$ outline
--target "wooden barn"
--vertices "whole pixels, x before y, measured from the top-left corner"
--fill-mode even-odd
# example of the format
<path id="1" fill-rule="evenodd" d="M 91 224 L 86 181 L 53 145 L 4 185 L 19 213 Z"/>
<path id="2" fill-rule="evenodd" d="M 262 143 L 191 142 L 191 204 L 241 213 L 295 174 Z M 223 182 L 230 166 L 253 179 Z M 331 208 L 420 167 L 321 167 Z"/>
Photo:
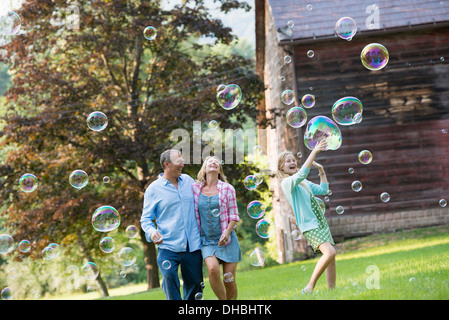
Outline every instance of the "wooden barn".
<path id="1" fill-rule="evenodd" d="M 439 206 L 440 198 L 449 201 L 449 3 L 445 1 L 397 0 L 377 0 L 374 7 L 372 1 L 358 0 L 332 1 L 256 0 L 256 69 L 266 85 L 265 99 L 259 107 L 271 122 L 259 139 L 269 158 L 274 159 L 284 150 L 303 153 L 302 163 L 310 152 L 304 145 L 304 132 L 306 125 L 300 128 L 293 128 L 286 123 L 286 112 L 293 106 L 301 106 L 301 97 L 306 94 L 314 94 L 316 102 L 307 112 L 307 121 L 320 114 L 333 120 L 331 108 L 338 99 L 348 96 L 358 97 L 363 105 L 363 121 L 350 126 L 339 126 L 342 134 L 342 145 L 338 150 L 319 153 L 317 161 L 324 165 L 332 192 L 326 205 L 325 214 L 335 240 L 383 232 L 449 223 L 449 206 Z M 292 211 L 280 188 L 278 178 L 272 178 L 273 206 L 278 248 L 279 263 L 303 258 L 311 253 L 304 241 L 291 240 L 291 231 L 297 229 Z M 389 52 L 389 63 L 381 70 L 373 71 L 364 67 L 360 57 L 362 49 L 370 43 L 381 43 Z M 350 41 L 340 38 L 335 32 L 335 24 L 341 17 L 351 17 L 357 22 L 357 32 Z M 290 106 L 280 100 L 282 91 L 292 89 L 296 95 L 296 102 Z M 360 164 L 357 153 L 365 149 L 371 151 L 373 158 L 369 165 Z M 351 183 L 358 179 L 364 187 L 358 193 L 352 190 Z M 312 169 L 308 179 L 319 183 L 316 169 Z M 390 195 L 390 201 L 382 202 L 379 195 L 385 191 Z M 336 214 L 336 206 L 343 206 L 344 214 Z M 285 55 L 293 58 L 289 64 L 284 61 Z M 308 56 L 309 49 L 314 52 L 313 58 Z M 355 173 L 349 174 L 348 169 L 353 168 Z M 277 170 L 273 160 L 272 169 Z"/>

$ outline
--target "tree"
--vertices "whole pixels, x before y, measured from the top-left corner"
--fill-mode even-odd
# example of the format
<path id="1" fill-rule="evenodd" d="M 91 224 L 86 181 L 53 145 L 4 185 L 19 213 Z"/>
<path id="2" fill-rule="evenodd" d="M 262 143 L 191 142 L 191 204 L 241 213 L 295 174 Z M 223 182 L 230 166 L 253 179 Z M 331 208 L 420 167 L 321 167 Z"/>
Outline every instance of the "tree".
<path id="1" fill-rule="evenodd" d="M 27 20 L 23 26 L 25 34 L 15 37 L 3 48 L 7 50 L 4 60 L 10 67 L 12 86 L 6 93 L 8 103 L 4 121 L 2 147 L 18 146 L 7 153 L 5 163 L 0 166 L 0 199 L 5 202 L 8 226 L 13 230 L 17 239 L 26 238 L 33 239 L 36 247 L 41 249 L 50 242 L 77 243 L 82 249 L 86 260 L 93 260 L 100 235 L 92 229 L 90 219 L 95 209 L 104 204 L 112 205 L 119 211 L 123 225 L 132 224 L 139 225 L 145 188 L 160 173 L 159 154 L 170 146 L 169 133 L 178 128 L 191 129 L 193 121 L 217 120 L 222 127 L 237 128 L 248 117 L 256 118 L 256 106 L 262 90 L 261 81 L 252 73 L 252 61 L 236 55 L 225 57 L 211 54 L 196 62 L 191 55 L 208 44 L 192 43 L 186 51 L 187 38 L 204 36 L 216 38 L 216 42 L 228 44 L 233 40 L 229 28 L 224 27 L 221 22 L 210 18 L 201 0 L 186 1 L 170 10 L 164 10 L 158 1 L 95 0 L 83 5 L 77 4 L 79 12 L 76 28 L 73 24 L 73 10 L 67 10 L 66 0 L 29 0 L 19 13 Z M 238 108 L 227 110 L 221 109 L 216 100 L 216 86 L 222 83 L 238 83 L 244 93 L 244 100 Z M 147 242 L 141 231 L 149 289 L 159 286 L 155 246 Z M 91 131 L 86 124 L 87 116 L 94 111 L 101 111 L 107 115 L 109 125 L 102 131 Z M 39 188 L 31 193 L 25 193 L 19 190 L 17 183 L 21 175 L 30 172 L 38 176 Z M 68 182 L 69 174 L 78 168 L 88 172 L 89 182 L 87 187 L 77 191 Z M 220 0 L 224 12 L 237 8 L 248 8 L 247 4 L 229 0 Z M 142 32 L 148 25 L 157 28 L 157 37 L 153 40 L 145 39 Z M 103 295 L 109 295 L 100 275 L 98 279 Z M 101 179 L 107 175 L 112 183 L 104 184 Z"/>

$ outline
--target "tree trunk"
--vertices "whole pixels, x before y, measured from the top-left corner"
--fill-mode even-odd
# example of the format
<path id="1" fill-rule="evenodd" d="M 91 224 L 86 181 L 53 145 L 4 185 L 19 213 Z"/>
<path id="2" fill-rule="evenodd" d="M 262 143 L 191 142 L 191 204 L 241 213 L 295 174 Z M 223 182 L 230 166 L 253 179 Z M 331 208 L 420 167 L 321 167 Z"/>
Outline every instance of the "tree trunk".
<path id="1" fill-rule="evenodd" d="M 156 248 L 154 244 L 147 241 L 145 237 L 145 233 L 140 227 L 140 232 L 141 240 L 143 245 L 144 257 L 145 266 L 147 277 L 147 286 L 148 284 L 147 290 L 160 287 L 158 268 L 157 261 L 157 255 Z"/>
<path id="2" fill-rule="evenodd" d="M 94 262 L 84 241 L 80 232 L 78 230 L 77 232 L 77 237 L 78 243 L 84 256 L 87 260 L 89 262 Z M 96 278 L 96 282 L 100 291 L 101 297 L 105 297 L 109 296 L 107 287 L 104 281 L 101 276 L 101 271 Z"/>

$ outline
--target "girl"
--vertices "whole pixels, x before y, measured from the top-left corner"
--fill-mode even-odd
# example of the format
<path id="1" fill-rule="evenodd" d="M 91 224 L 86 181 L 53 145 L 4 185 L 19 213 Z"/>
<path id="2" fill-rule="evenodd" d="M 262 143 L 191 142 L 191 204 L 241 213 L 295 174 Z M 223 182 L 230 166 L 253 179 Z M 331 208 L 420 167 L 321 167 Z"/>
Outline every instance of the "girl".
<path id="1" fill-rule="evenodd" d="M 241 252 L 238 240 L 234 230 L 235 226 L 239 219 L 234 187 L 228 183 L 221 167 L 220 161 L 217 157 L 209 156 L 205 160 L 198 174 L 197 180 L 192 186 L 194 197 L 196 215 L 200 232 L 202 255 L 208 270 L 209 280 L 212 289 L 219 300 L 233 300 L 237 298 L 237 289 L 235 278 L 237 264 L 241 259 Z M 220 272 L 220 264 L 223 264 L 223 277 L 224 282 L 221 281 Z"/>
<path id="2" fill-rule="evenodd" d="M 318 261 L 308 284 L 302 291 L 303 294 L 312 292 L 313 291 L 317 281 L 324 271 L 326 271 L 327 285 L 329 289 L 335 288 L 336 276 L 335 251 L 333 239 L 323 213 L 313 194 L 318 194 L 322 195 L 327 194 L 328 188 L 328 182 L 322 165 L 318 164 L 314 160 L 317 154 L 327 149 L 327 142 L 322 139 L 315 147 L 299 171 L 296 160 L 292 152 L 286 151 L 280 154 L 278 160 L 278 175 L 281 180 L 281 187 L 293 209 L 298 227 L 315 252 L 321 252 L 322 256 Z M 306 179 L 312 165 L 318 169 L 320 178 L 320 185 L 314 184 Z"/>

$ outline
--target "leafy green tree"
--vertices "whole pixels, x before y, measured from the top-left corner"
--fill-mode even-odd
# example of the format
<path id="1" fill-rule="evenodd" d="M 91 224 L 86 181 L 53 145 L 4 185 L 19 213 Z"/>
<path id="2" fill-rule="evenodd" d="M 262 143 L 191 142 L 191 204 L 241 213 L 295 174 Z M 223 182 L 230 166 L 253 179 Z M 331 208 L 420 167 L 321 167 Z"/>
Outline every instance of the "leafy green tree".
<path id="1" fill-rule="evenodd" d="M 12 86 L 6 93 L 7 103 L 3 121 L 1 147 L 8 151 L 0 168 L 0 198 L 6 208 L 3 213 L 7 218 L 6 223 L 16 239 L 30 239 L 36 249 L 28 255 L 40 259 L 39 252 L 50 242 L 56 242 L 65 247 L 79 247 L 86 261 L 94 261 L 98 254 L 98 241 L 103 235 L 92 229 L 91 218 L 96 208 L 106 204 L 115 207 L 121 215 L 121 228 L 130 224 L 139 225 L 145 188 L 160 173 L 159 154 L 170 146 L 169 133 L 178 128 L 191 130 L 193 121 L 217 120 L 224 128 L 238 128 L 248 118 L 257 118 L 257 105 L 263 86 L 253 71 L 253 60 L 234 54 L 223 56 L 212 52 L 201 59 L 194 59 L 195 52 L 210 44 L 191 43 L 189 50 L 185 48 L 188 37 L 209 37 L 225 45 L 234 41 L 229 29 L 223 26 L 221 21 L 210 18 L 202 0 L 185 1 L 171 9 L 162 9 L 160 1 L 126 0 L 95 0 L 69 7 L 66 0 L 28 0 L 18 14 L 24 17 L 24 34 L 15 37 L 7 44 L 3 62 L 8 65 L 11 75 Z M 237 83 L 244 91 L 244 99 L 238 108 L 226 111 L 218 105 L 216 98 L 216 86 L 222 83 Z M 147 242 L 141 229 L 141 234 L 149 290 L 159 286 L 155 245 Z M 86 124 L 87 116 L 94 111 L 101 111 L 108 116 L 108 126 L 100 132 L 90 130 Z M 38 189 L 30 193 L 22 192 L 18 187 L 19 178 L 25 173 L 34 173 L 39 181 Z M 86 171 L 89 177 L 89 184 L 81 190 L 74 189 L 68 181 L 71 172 L 78 169 Z M 224 13 L 237 8 L 250 9 L 246 3 L 233 0 L 219 0 Z M 153 40 L 144 39 L 143 31 L 148 25 L 157 28 L 157 37 Z M 97 279 L 102 295 L 109 295 L 101 274 Z M 110 184 L 103 183 L 103 176 L 110 176 Z"/>

